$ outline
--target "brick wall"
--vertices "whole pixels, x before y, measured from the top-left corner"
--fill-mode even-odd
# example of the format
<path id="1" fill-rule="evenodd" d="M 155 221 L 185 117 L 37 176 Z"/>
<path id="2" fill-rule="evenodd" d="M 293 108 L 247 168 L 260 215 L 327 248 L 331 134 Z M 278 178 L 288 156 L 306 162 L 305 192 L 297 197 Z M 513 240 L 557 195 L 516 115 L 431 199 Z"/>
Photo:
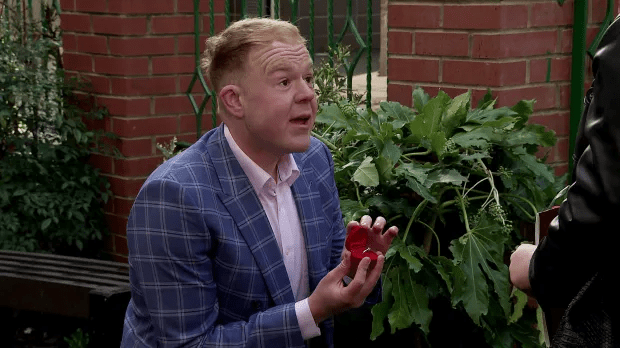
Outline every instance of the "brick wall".
<path id="1" fill-rule="evenodd" d="M 503 2 L 487 1 L 455 1 L 445 0 L 409 1 L 391 1 L 388 6 L 388 99 L 412 106 L 411 92 L 418 85 L 433 97 L 440 89 L 453 97 L 471 89 L 473 105 L 486 93 L 487 87 L 491 89 L 500 106 L 510 106 L 522 99 L 536 99 L 535 110 L 531 120 L 554 130 L 558 137 L 558 144 L 552 149 L 541 149 L 541 154 L 549 153 L 548 161 L 559 175 L 568 170 L 569 114 L 573 11 L 573 0 L 567 0 L 562 7 L 554 0 L 516 0 Z M 607 0 L 588 0 L 589 4 L 587 39 L 588 47 L 596 35 L 605 16 Z M 590 59 L 586 59 L 586 86 L 591 83 Z M 618 13 L 618 0 L 613 13 Z M 547 76 L 550 65 L 549 80 Z"/>
<path id="2" fill-rule="evenodd" d="M 190 103 L 185 93 L 190 83 L 194 67 L 194 27 L 193 0 L 155 0 L 143 1 L 109 0 L 90 1 L 80 0 L 61 0 L 62 11 L 61 24 L 63 31 L 64 67 L 72 75 L 78 75 L 90 81 L 97 101 L 109 110 L 109 117 L 99 126 L 115 133 L 118 137 L 113 143 L 125 158 L 94 156 L 92 161 L 110 181 L 113 195 L 105 210 L 111 234 L 106 241 L 106 248 L 115 260 L 125 261 L 127 252 L 125 230 L 128 214 L 137 193 L 145 179 L 162 161 L 162 156 L 155 144 L 167 142 L 175 135 L 179 140 L 196 141 L 196 123 Z M 205 15 L 200 19 L 201 33 L 209 33 L 209 1 L 201 1 L 200 12 Z M 216 30 L 224 28 L 224 0 L 215 2 Z M 201 122 L 206 131 L 211 125 L 211 114 L 205 114 Z M 201 98 L 201 89 L 197 83 L 195 90 L 197 99 Z M 210 101 L 206 109 L 210 112 Z"/>

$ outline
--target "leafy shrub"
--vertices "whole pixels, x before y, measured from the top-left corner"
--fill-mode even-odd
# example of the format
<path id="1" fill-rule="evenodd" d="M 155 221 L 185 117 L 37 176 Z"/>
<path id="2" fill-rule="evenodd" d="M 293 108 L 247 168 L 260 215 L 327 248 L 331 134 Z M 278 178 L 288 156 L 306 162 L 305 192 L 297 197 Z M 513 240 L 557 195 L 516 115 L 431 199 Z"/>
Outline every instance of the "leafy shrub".
<path id="1" fill-rule="evenodd" d="M 519 228 L 523 222 L 533 222 L 535 213 L 547 207 L 564 185 L 565 177 L 555 177 L 553 170 L 535 155 L 540 147 L 551 147 L 556 141 L 554 133 L 527 121 L 533 110 L 534 101 L 521 101 L 512 107 L 497 108 L 489 92 L 475 109 L 470 106 L 471 95 L 467 92 L 453 99 L 441 91 L 433 99 L 420 88 L 413 91 L 414 109 L 395 102 L 382 102 L 378 111 L 362 109 L 342 98 L 320 106 L 314 135 L 330 147 L 334 160 L 336 180 L 346 221 L 357 220 L 363 215 L 384 216 L 390 225 L 400 226 L 400 232 L 386 256 L 383 281 L 384 301 L 372 308 L 373 319 L 371 338 L 376 339 L 388 329 L 394 334 L 396 330 L 416 328 L 428 339 L 433 320 L 442 320 L 434 316 L 438 303 L 446 303 L 456 312 L 465 313 L 470 325 L 490 347 L 511 347 L 518 341 L 524 346 L 539 346 L 540 336 L 533 326 L 537 316 L 525 308 L 528 296 L 517 290 L 511 291 L 506 256 L 523 239 Z"/>
<path id="2" fill-rule="evenodd" d="M 88 130 L 84 120 L 102 120 L 105 111 L 89 104 L 88 95 L 72 92 L 84 88 L 74 80 L 66 79 L 60 64 L 60 34 L 52 29 L 53 9 L 42 7 L 45 22 L 37 23 L 29 16 L 28 26 L 24 27 L 18 15 L 21 10 L 6 6 L 1 22 L 2 28 L 0 66 L 0 248 L 25 251 L 44 251 L 75 255 L 95 256 L 101 245 L 102 234 L 106 231 L 102 206 L 109 198 L 109 185 L 87 161 L 91 153 L 100 148 L 99 143 L 100 132 Z"/>

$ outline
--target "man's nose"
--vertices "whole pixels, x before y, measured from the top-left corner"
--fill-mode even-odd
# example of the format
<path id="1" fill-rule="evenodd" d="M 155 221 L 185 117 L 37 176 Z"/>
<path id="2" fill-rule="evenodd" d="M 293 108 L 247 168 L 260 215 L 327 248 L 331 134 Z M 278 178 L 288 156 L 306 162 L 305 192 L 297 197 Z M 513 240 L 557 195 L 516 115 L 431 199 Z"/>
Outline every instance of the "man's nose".
<path id="1" fill-rule="evenodd" d="M 299 84 L 298 90 L 296 96 L 296 102 L 300 103 L 303 102 L 308 102 L 312 101 L 315 97 L 315 92 L 312 84 L 307 83 L 306 81 L 302 79 Z"/>

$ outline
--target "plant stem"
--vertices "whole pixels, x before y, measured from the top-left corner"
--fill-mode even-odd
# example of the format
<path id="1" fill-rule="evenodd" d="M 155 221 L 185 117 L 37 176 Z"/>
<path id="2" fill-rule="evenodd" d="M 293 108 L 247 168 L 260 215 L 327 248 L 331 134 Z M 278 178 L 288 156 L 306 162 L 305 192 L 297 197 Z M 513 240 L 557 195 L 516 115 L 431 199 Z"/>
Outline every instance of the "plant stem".
<path id="1" fill-rule="evenodd" d="M 313 131 L 311 132 L 314 137 L 318 139 L 326 145 L 329 149 L 333 151 L 337 151 L 338 149 L 336 146 L 322 136 L 317 133 Z"/>
<path id="2" fill-rule="evenodd" d="M 468 216 L 466 210 L 465 205 L 463 201 L 463 197 L 458 189 L 454 188 L 455 192 L 456 191 L 459 198 L 459 204 L 463 213 L 463 217 L 466 230 L 466 233 L 471 233 L 470 227 L 469 225 Z"/>
<path id="3" fill-rule="evenodd" d="M 427 256 L 430 252 L 431 245 L 432 241 L 432 237 L 434 236 L 438 245 L 437 250 L 438 248 L 438 251 L 437 256 L 441 256 L 441 250 L 439 237 L 434 229 L 435 224 L 437 216 L 438 215 L 435 215 L 432 221 L 432 226 L 430 226 L 422 221 L 418 221 L 427 228 L 427 230 L 424 237 L 423 246 Z"/>
<path id="4" fill-rule="evenodd" d="M 403 236 L 403 242 L 404 240 L 405 242 L 412 224 L 418 217 L 421 212 L 426 206 L 428 204 L 428 200 L 424 199 L 416 208 L 411 216 L 411 217 L 408 223 Z"/>

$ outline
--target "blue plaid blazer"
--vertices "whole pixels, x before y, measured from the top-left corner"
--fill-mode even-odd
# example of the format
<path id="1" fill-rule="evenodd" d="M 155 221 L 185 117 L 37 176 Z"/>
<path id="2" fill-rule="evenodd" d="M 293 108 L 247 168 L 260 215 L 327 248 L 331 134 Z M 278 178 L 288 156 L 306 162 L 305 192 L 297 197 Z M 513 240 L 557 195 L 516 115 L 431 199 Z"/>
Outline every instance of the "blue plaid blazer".
<path id="1" fill-rule="evenodd" d="M 127 230 L 132 298 L 127 309 L 121 347 L 305 347 L 294 309 L 295 301 L 282 256 L 266 215 L 250 182 L 231 151 L 221 126 L 207 133 L 193 145 L 155 170 L 145 182 L 134 203 L 128 221 Z M 324 144 L 313 138 L 307 152 L 293 154 L 301 174 L 292 187 L 304 234 L 308 258 L 309 283 L 312 291 L 325 275 L 339 263 L 346 234 L 334 179 L 333 164 L 330 153 Z M 322 335 L 312 340 L 312 346 L 333 346 L 333 320 L 327 320 L 321 324 Z"/>

